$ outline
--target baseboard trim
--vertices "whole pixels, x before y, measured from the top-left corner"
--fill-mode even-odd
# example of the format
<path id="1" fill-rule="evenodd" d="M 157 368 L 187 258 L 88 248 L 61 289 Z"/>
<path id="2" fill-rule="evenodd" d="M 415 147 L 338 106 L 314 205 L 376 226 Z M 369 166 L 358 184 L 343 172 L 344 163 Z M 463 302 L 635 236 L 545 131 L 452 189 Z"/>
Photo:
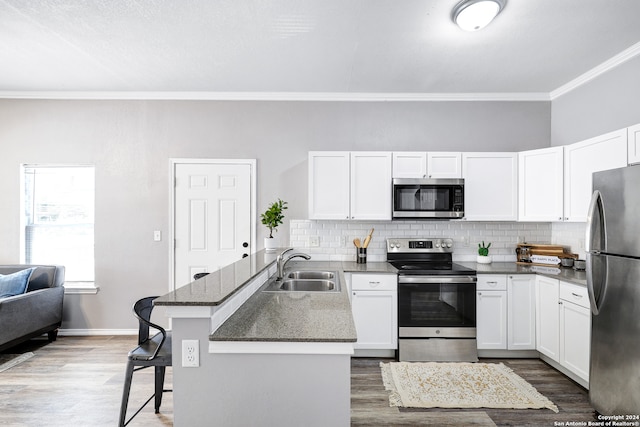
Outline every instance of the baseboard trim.
<path id="1" fill-rule="evenodd" d="M 97 336 L 120 335 L 138 335 L 138 329 L 59 329 L 59 336 Z"/>

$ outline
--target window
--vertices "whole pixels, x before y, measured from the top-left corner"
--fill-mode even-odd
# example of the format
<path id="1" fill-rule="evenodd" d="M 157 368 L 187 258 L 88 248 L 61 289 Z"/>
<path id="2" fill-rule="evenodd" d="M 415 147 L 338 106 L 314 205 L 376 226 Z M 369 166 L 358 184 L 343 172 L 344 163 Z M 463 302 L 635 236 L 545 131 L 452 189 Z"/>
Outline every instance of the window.
<path id="1" fill-rule="evenodd" d="M 73 287 L 75 282 L 94 282 L 94 213 L 95 185 L 93 166 L 57 166 L 23 165 L 23 190 L 24 210 L 22 214 L 24 251 L 24 262 L 28 264 L 59 264 L 65 266 L 65 287 Z"/>

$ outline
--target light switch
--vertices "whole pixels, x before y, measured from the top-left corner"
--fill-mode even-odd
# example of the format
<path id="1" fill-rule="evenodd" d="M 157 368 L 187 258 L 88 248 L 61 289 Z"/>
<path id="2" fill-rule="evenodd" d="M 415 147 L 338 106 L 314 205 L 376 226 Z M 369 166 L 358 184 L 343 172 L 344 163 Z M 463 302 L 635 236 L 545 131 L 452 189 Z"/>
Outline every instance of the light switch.
<path id="1" fill-rule="evenodd" d="M 154 233 L 154 241 L 158 242 L 162 240 L 161 230 L 155 230 Z"/>

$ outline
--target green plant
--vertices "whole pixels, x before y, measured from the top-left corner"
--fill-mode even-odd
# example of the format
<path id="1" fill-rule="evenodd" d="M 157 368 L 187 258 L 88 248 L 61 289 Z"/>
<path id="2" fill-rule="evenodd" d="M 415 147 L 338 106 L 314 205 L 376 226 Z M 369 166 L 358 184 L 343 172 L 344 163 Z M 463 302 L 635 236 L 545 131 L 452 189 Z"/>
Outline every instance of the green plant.
<path id="1" fill-rule="evenodd" d="M 283 211 L 287 209 L 287 202 L 279 199 L 277 201 L 271 204 L 265 212 L 261 214 L 261 220 L 262 224 L 266 226 L 269 230 L 269 238 L 273 238 L 273 230 L 277 231 L 277 227 L 282 224 L 284 217 Z"/>
<path id="2" fill-rule="evenodd" d="M 478 254 L 481 256 L 488 256 L 489 252 L 489 249 L 491 245 L 491 243 L 487 243 L 489 244 L 485 246 L 485 242 L 483 240 L 481 245 L 479 242 L 478 247 Z"/>

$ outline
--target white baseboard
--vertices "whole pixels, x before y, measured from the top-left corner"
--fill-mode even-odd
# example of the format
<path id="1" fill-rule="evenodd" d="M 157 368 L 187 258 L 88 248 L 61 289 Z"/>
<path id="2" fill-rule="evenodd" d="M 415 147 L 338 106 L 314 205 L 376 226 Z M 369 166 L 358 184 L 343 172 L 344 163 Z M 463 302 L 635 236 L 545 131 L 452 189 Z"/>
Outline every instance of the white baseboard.
<path id="1" fill-rule="evenodd" d="M 97 336 L 120 335 L 138 335 L 138 329 L 59 329 L 59 336 Z"/>

